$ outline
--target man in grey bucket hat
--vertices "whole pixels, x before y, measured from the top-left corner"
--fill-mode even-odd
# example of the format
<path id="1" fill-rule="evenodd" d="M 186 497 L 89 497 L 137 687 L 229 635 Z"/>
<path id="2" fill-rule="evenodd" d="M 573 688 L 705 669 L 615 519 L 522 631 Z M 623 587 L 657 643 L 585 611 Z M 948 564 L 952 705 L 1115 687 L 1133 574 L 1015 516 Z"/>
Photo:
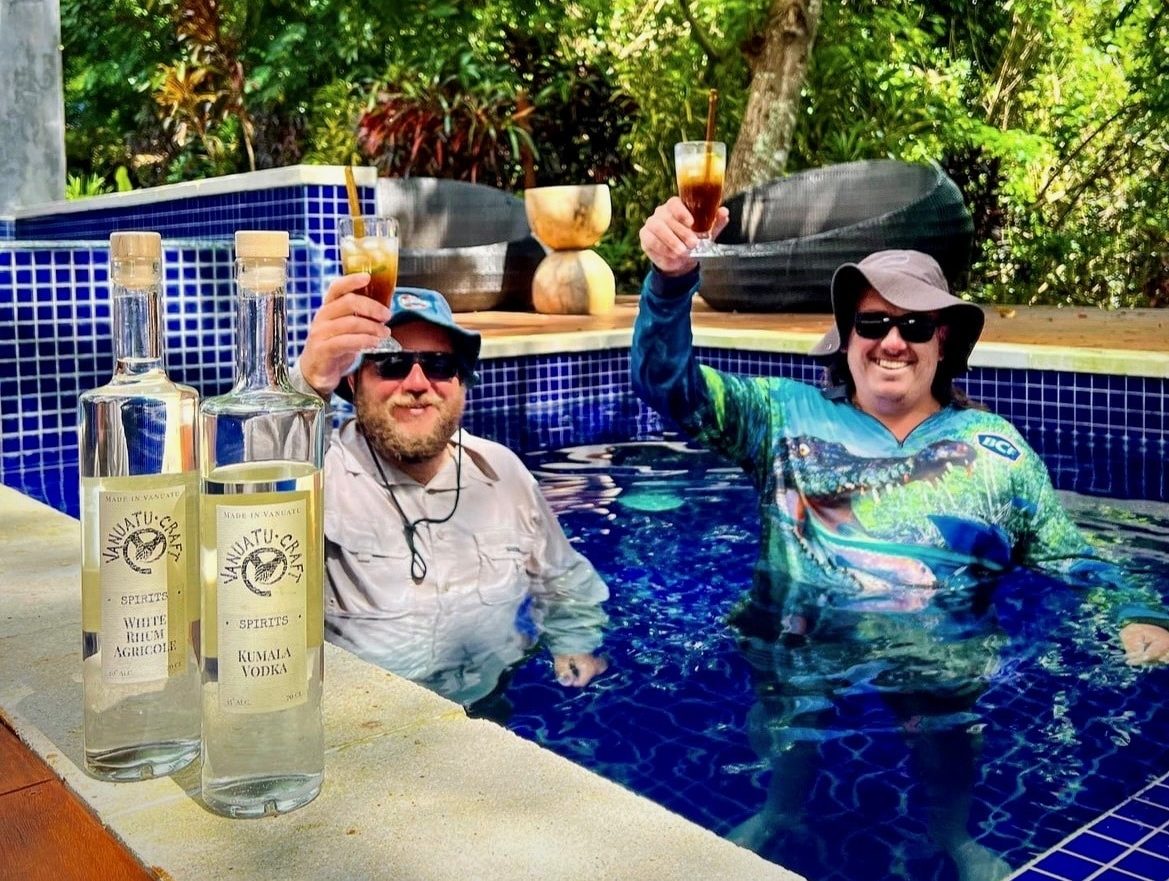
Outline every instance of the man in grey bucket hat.
<path id="1" fill-rule="evenodd" d="M 529 657 L 537 639 L 551 651 L 554 678 L 564 687 L 582 687 L 605 670 L 606 661 L 596 654 L 607 618 L 601 606 L 609 591 L 593 567 L 568 541 L 531 475 L 513 451 L 461 429 L 467 387 L 473 382 L 481 344 L 479 334 L 457 324 L 446 299 L 436 290 L 397 287 L 388 307 L 361 293 L 369 277 L 361 272 L 334 280 L 312 322 L 292 379 L 302 390 L 329 400 L 334 392 L 354 404 L 355 412 L 332 435 L 324 466 L 325 629 L 328 640 L 466 706 L 469 713 L 503 721 L 510 707 L 504 692 L 514 666 Z M 391 351 L 370 351 L 392 337 Z"/>
<path id="2" fill-rule="evenodd" d="M 1065 582 L 1112 588 L 1104 592 L 1129 663 L 1148 664 L 1169 659 L 1169 615 L 1153 591 L 1140 588 L 1092 548 L 1060 505 L 1044 463 L 1005 419 L 973 406 L 955 387 L 983 327 L 982 309 L 953 296 L 935 259 L 918 251 L 881 251 L 839 268 L 832 279 L 833 325 L 812 353 L 829 361 L 825 388 L 790 379 L 739 376 L 700 364 L 693 354 L 689 304 L 700 283 L 691 216 L 679 198 L 659 207 L 640 230 L 641 245 L 652 265 L 642 289 L 631 352 L 631 380 L 638 395 L 696 439 L 742 466 L 759 491 L 760 546 L 750 591 L 730 617 L 755 678 L 757 702 L 748 717 L 748 734 L 772 769 L 764 808 L 731 832 L 731 838 L 753 849 L 785 854 L 784 842 L 815 833 L 801 816 L 817 771 L 821 743 L 855 733 L 874 694 L 902 727 L 925 796 L 929 834 L 956 865 L 960 881 L 997 881 L 1009 872 L 1008 864 L 972 838 L 967 827 L 982 724 L 977 700 L 997 668 L 1003 639 L 992 603 L 996 586 L 1013 579 L 1058 590 Z M 714 236 L 727 222 L 722 208 Z"/>

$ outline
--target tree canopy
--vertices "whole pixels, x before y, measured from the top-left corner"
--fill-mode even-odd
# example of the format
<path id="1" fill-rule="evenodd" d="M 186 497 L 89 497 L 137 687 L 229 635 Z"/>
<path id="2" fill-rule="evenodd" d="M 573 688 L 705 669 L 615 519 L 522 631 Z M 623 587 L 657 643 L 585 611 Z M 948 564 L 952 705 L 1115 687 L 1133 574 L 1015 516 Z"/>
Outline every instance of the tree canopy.
<path id="1" fill-rule="evenodd" d="M 702 136 L 708 88 L 720 89 L 719 138 L 735 144 L 753 88 L 770 72 L 766 42 L 778 8 L 809 4 L 768 0 L 445 0 L 287 0 L 60 0 L 66 77 L 67 152 L 74 194 L 141 186 L 302 162 L 375 164 L 384 174 L 462 177 L 512 189 L 541 184 L 607 180 L 614 188 L 615 220 L 600 248 L 628 289 L 643 270 L 635 233 L 646 215 L 673 191 L 672 143 Z M 867 157 L 939 162 L 958 183 L 976 220 L 976 258 L 967 292 L 978 301 L 1161 306 L 1169 301 L 1169 65 L 1162 47 L 1169 42 L 1169 14 L 1162 0 L 815 0 L 816 27 L 802 82 L 791 88 L 794 123 L 783 137 L 785 172 Z"/>

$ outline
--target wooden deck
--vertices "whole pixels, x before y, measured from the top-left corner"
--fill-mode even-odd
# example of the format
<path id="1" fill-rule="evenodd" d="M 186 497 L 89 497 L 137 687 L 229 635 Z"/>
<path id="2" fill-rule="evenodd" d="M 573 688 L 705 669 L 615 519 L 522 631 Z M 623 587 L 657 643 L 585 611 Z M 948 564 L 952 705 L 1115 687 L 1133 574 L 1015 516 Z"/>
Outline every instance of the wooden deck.
<path id="1" fill-rule="evenodd" d="M 1111 311 L 1040 306 L 999 307 L 985 306 L 986 324 L 982 337 L 983 341 L 1074 348 L 1151 351 L 1169 354 L 1169 310 L 1135 309 Z M 622 329 L 631 328 L 636 315 L 637 297 L 620 296 L 614 312 L 603 316 L 544 315 L 532 312 L 507 312 L 497 311 L 457 314 L 456 321 L 489 337 Z M 755 329 L 761 331 L 795 331 L 821 334 L 830 326 L 831 316 L 826 314 L 769 314 L 716 312 L 696 298 L 693 315 L 694 326 L 712 329 Z"/>
<path id="2" fill-rule="evenodd" d="M 24 881 L 159 881 L 161 876 L 147 871 L 97 820 L 46 764 L 26 747 L 0 716 L 0 878 Z"/>

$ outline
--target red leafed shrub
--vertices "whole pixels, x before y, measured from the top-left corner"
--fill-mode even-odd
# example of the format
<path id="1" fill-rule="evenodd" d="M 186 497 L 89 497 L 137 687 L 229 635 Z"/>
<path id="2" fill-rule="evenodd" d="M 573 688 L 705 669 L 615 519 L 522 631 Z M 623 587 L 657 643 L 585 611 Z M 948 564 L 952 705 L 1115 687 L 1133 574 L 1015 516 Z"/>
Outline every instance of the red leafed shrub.
<path id="1" fill-rule="evenodd" d="M 516 95 L 506 84 L 465 86 L 456 76 L 420 82 L 405 77 L 378 92 L 371 107 L 362 115 L 358 125 L 358 145 L 364 156 L 378 167 L 380 175 L 397 177 L 428 176 L 466 180 L 512 190 L 521 178 L 521 149 L 534 150 L 531 139 L 523 123 L 530 110 L 517 110 Z"/>

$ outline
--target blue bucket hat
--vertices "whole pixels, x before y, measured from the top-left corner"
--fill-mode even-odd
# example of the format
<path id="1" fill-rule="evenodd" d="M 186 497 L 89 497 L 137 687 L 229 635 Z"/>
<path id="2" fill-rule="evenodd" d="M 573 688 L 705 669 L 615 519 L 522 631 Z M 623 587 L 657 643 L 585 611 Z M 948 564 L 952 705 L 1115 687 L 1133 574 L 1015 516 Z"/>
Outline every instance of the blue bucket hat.
<path id="1" fill-rule="evenodd" d="M 455 321 L 449 304 L 442 294 L 434 290 L 409 287 L 397 287 L 393 292 L 390 304 L 391 315 L 386 324 L 390 329 L 415 321 L 425 321 L 446 331 L 460 366 L 460 375 L 467 386 L 473 385 L 481 347 L 480 333 L 460 327 Z M 349 383 L 343 382 L 336 388 L 336 393 L 348 401 L 353 401 Z M 346 375 L 359 371 L 365 356 L 363 352 L 354 362 Z"/>

